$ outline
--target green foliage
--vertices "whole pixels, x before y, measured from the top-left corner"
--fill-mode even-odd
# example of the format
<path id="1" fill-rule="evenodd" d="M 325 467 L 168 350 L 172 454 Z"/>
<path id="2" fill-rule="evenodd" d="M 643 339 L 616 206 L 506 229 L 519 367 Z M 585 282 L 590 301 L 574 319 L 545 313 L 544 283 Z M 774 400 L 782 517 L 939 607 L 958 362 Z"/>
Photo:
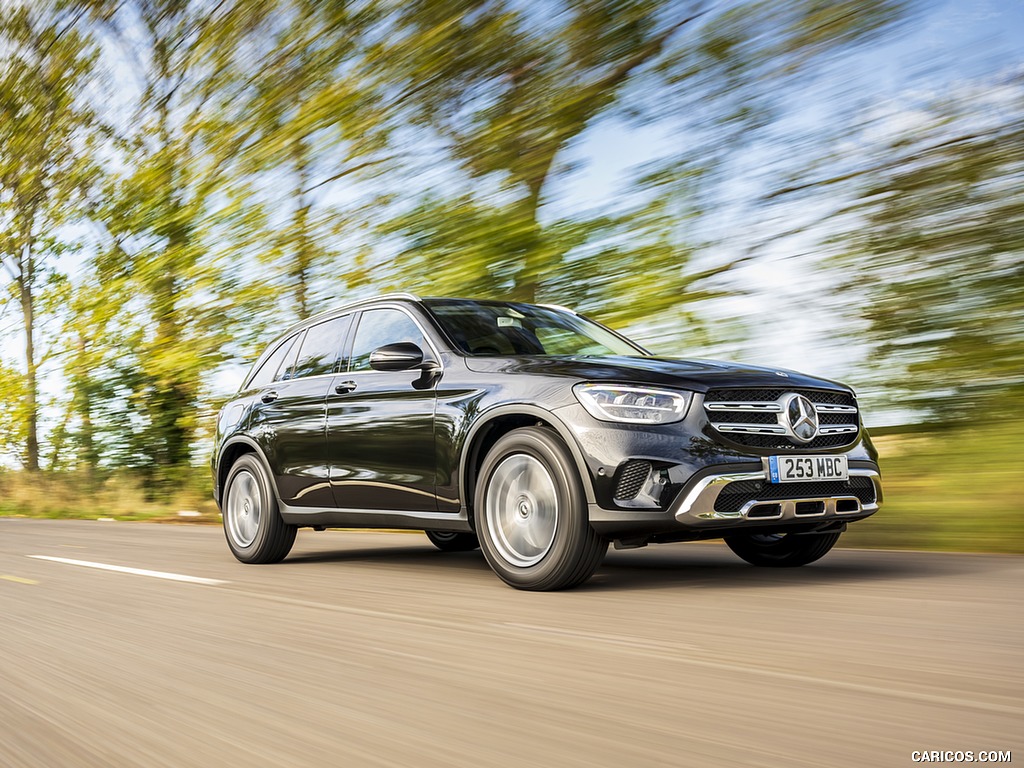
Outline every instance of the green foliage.
<path id="1" fill-rule="evenodd" d="M 816 59 L 873 36 L 900 18 L 908 5 L 897 0 L 849 2 L 836 6 L 813 1 L 787 3 L 747 2 L 718 7 L 703 3 L 588 0 L 521 5 L 498 1 L 477 3 L 410 2 L 399 12 L 392 56 L 397 93 L 413 123 L 430 127 L 448 141 L 454 160 L 494 198 L 474 205 L 488 214 L 471 222 L 469 232 L 458 234 L 445 222 L 445 235 L 478 244 L 488 227 L 506 248 L 494 268 L 490 289 L 526 301 L 550 297 L 552 287 L 578 286 L 584 274 L 595 305 L 605 303 L 617 288 L 636 287 L 636 265 L 671 265 L 653 285 L 652 306 L 634 309 L 638 315 L 678 307 L 700 291 L 687 271 L 694 235 L 675 214 L 679 183 L 692 189 L 697 178 L 710 184 L 712 173 L 693 174 L 693 168 L 712 168 L 766 123 L 788 94 L 786 86 L 807 73 Z M 546 188 L 570 169 L 558 158 L 597 120 L 613 116 L 644 125 L 656 121 L 693 140 L 663 163 L 660 176 L 647 176 L 643 197 L 662 196 L 667 199 L 615 216 L 645 230 L 634 250 L 627 239 L 608 232 L 606 218 L 549 223 L 541 214 Z M 479 251 L 448 256 L 462 264 L 444 270 L 480 276 Z M 700 268 L 704 279 L 728 272 L 736 262 Z M 410 246 L 403 254 L 413 267 L 422 259 Z M 407 216 L 399 231 L 420 229 Z M 628 317 L 630 308 L 613 309 L 614 317 Z M 603 276 L 625 276 L 624 286 Z M 465 211 L 466 197 L 452 203 Z M 431 199 L 423 211 L 437 209 Z"/>
<path id="2" fill-rule="evenodd" d="M 1008 82 L 967 85 L 911 112 L 913 129 L 895 132 L 866 158 L 870 166 L 855 178 L 859 197 L 840 263 L 855 277 L 844 288 L 858 297 L 876 355 L 892 385 L 904 389 L 907 404 L 940 422 L 968 416 L 1002 418 L 1010 403 L 1024 394 L 1024 196 L 1020 187 L 1024 172 L 1024 80 L 1017 78 Z"/>
<path id="3" fill-rule="evenodd" d="M 373 2 L 354 5 L 295 2 L 282 22 L 270 26 L 261 37 L 268 63 L 257 81 L 250 76 L 242 90 L 236 129 L 246 139 L 239 157 L 242 173 L 273 175 L 288 189 L 284 201 L 276 184 L 269 205 L 274 208 L 259 259 L 270 279 L 264 283 L 269 299 L 275 292 L 283 314 L 305 318 L 353 279 L 343 257 L 352 253 L 338 244 L 358 238 L 365 227 L 366 206 L 353 192 L 357 182 L 379 172 L 392 159 L 388 139 L 392 127 L 383 104 L 383 79 L 369 68 L 376 31 L 384 16 L 383 4 Z M 345 208 L 331 202 L 327 194 L 342 188 L 348 193 Z"/>
<path id="4" fill-rule="evenodd" d="M 922 434 L 912 432 L 877 438 L 876 443 L 880 453 L 885 499 L 880 511 L 866 521 L 852 526 L 842 541 L 844 545 L 929 550 L 1024 553 L 1024 519 L 1020 512 L 1020 500 L 1024 494 L 1024 469 L 1016 457 L 1024 422 L 1016 417 L 982 427 L 960 427 Z"/>
<path id="5" fill-rule="evenodd" d="M 54 276 L 48 264 L 69 247 L 53 231 L 84 216 L 86 194 L 95 184 L 100 172 L 96 156 L 102 145 L 103 133 L 83 94 L 97 56 L 89 36 L 74 28 L 75 20 L 49 1 L 12 8 L 0 19 L 0 263 L 13 283 L 13 299 L 21 315 L 24 344 L 24 383 L 17 389 L 22 397 L 18 407 L 4 414 L 17 422 L 0 427 L 8 435 L 24 436 L 24 449 L 18 452 L 26 468 L 33 472 L 40 468 L 40 441 L 38 431 L 38 377 L 41 355 L 37 313 L 39 296 Z"/>
<path id="6" fill-rule="evenodd" d="M 25 463 L 24 450 L 25 450 L 28 421 L 25 408 L 27 402 L 26 393 L 26 378 L 20 370 L 6 364 L 0 364 L 0 385 L 6 394 L 0 401 L 0 452 L 13 457 L 21 463 Z"/>
<path id="7" fill-rule="evenodd" d="M 122 171 L 110 174 L 91 214 L 103 231 L 94 265 L 95 277 L 79 286 L 68 323 L 70 344 L 66 356 L 78 431 L 76 440 L 87 463 L 109 457 L 119 465 L 135 466 L 171 486 L 175 469 L 189 462 L 202 403 L 208 391 L 207 375 L 230 353 L 231 327 L 227 321 L 239 311 L 232 294 L 234 279 L 227 269 L 227 244 L 242 245 L 253 216 L 238 208 L 231 160 L 242 143 L 230 119 L 232 100 L 238 88 L 236 51 L 246 40 L 266 19 L 270 3 L 135 3 L 77 2 L 70 5 L 93 20 L 108 47 L 117 47 L 133 64 L 140 89 L 131 124 L 119 138 Z"/>

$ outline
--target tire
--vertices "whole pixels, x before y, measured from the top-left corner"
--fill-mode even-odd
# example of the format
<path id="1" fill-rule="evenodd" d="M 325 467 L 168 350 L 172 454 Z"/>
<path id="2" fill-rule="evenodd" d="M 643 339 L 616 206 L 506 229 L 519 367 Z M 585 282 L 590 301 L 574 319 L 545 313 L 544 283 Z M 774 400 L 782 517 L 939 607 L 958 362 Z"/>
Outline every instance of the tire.
<path id="1" fill-rule="evenodd" d="M 423 531 L 432 544 L 438 549 L 445 552 L 454 552 L 471 551 L 479 548 L 479 542 L 475 533 L 431 531 Z"/>
<path id="2" fill-rule="evenodd" d="M 550 591 L 573 587 L 589 579 L 604 557 L 608 544 L 589 524 L 585 494 L 576 465 L 567 447 L 552 429 L 529 427 L 514 430 L 500 438 L 487 455 L 481 467 L 475 494 L 474 515 L 481 548 L 488 563 L 500 579 L 515 588 L 536 591 Z"/>
<path id="3" fill-rule="evenodd" d="M 841 536 L 839 532 L 824 534 L 745 534 L 726 537 L 725 542 L 734 553 L 750 564 L 763 567 L 799 567 L 818 560 L 830 551 Z"/>
<path id="4" fill-rule="evenodd" d="M 228 546 L 239 561 L 251 564 L 267 564 L 280 562 L 286 557 L 294 543 L 297 527 L 285 523 L 281 518 L 270 478 L 262 463 L 255 454 L 243 454 L 230 469 L 225 485 L 223 508 L 223 524 Z"/>

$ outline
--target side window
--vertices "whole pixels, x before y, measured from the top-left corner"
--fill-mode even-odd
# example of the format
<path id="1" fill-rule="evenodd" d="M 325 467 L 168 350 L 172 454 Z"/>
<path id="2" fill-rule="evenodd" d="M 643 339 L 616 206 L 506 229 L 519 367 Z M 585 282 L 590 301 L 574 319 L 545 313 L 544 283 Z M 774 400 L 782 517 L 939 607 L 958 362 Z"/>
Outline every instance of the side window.
<path id="1" fill-rule="evenodd" d="M 289 354 L 295 344 L 298 334 L 295 334 L 281 343 L 260 367 L 250 380 L 247 388 L 260 388 L 278 379 L 276 375 L 282 363 Z"/>
<path id="2" fill-rule="evenodd" d="M 293 374 L 297 357 L 306 335 L 307 331 L 303 330 L 298 333 L 294 344 L 277 372 L 274 381 L 288 380 L 294 377 Z"/>
<path id="3" fill-rule="evenodd" d="M 291 378 L 297 378 L 332 373 L 335 369 L 347 329 L 351 321 L 351 316 L 346 315 L 309 327 L 303 342 Z"/>
<path id="4" fill-rule="evenodd" d="M 418 326 L 407 314 L 395 309 L 375 309 L 365 311 L 361 314 L 352 349 L 350 371 L 370 370 L 369 359 L 372 352 L 381 346 L 401 342 L 409 342 L 417 344 L 427 355 L 429 348 Z"/>

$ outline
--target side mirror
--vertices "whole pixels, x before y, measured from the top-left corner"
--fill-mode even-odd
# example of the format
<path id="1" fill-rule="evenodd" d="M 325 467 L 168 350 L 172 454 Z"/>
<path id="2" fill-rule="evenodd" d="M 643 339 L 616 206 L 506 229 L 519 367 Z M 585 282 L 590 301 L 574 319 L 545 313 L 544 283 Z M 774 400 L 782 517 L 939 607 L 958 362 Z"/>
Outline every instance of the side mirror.
<path id="1" fill-rule="evenodd" d="M 423 352 L 416 344 L 409 342 L 399 342 L 380 347 L 371 353 L 369 361 L 371 368 L 378 371 L 404 371 L 421 367 L 423 363 Z"/>

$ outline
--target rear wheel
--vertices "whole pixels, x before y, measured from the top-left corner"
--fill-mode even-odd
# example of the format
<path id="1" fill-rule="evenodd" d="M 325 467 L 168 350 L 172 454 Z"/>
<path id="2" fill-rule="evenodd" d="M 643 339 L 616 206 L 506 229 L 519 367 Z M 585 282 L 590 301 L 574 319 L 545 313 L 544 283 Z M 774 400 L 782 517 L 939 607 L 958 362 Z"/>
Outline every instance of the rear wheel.
<path id="1" fill-rule="evenodd" d="M 725 541 L 732 551 L 751 565 L 766 567 L 796 567 L 806 565 L 819 559 L 829 552 L 837 542 L 841 534 L 837 532 L 825 534 L 744 534 L 726 537 Z"/>
<path id="2" fill-rule="evenodd" d="M 556 433 L 546 428 L 529 427 L 515 430 L 499 439 L 488 454 L 480 470 L 474 505 L 476 523 L 482 550 L 490 566 L 503 581 L 516 588 L 535 591 L 565 589 L 585 582 L 602 562 L 608 543 L 590 527 L 582 483 L 571 454 Z"/>
<path id="3" fill-rule="evenodd" d="M 474 550 L 479 547 L 479 543 L 476 534 L 472 533 L 459 532 L 425 531 L 426 536 L 437 549 L 447 552 L 468 551 Z"/>
<path id="4" fill-rule="evenodd" d="M 279 513 L 277 502 L 269 477 L 261 462 L 254 454 L 244 454 L 233 465 L 226 479 L 223 508 L 223 524 L 228 545 L 235 557 L 242 562 L 254 564 L 278 563 L 287 556 L 294 542 L 297 528 L 284 522 Z"/>

